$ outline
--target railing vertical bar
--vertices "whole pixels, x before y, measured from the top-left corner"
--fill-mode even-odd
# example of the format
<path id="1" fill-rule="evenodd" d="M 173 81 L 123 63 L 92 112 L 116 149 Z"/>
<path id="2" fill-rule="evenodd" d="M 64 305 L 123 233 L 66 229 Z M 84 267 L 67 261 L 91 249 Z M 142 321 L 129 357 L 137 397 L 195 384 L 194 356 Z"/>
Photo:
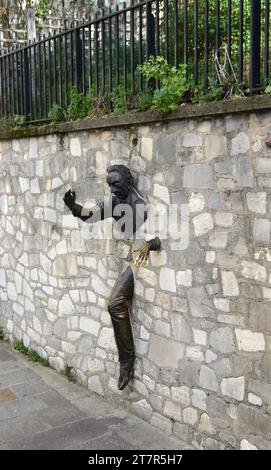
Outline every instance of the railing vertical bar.
<path id="1" fill-rule="evenodd" d="M 194 81 L 196 85 L 198 84 L 199 80 L 199 72 L 198 53 L 198 45 L 199 43 L 198 38 L 198 34 L 199 14 L 199 9 L 198 0 L 195 0 L 194 7 Z"/>
<path id="2" fill-rule="evenodd" d="M 168 0 L 165 0 L 164 3 L 164 12 L 165 30 L 165 58 L 168 62 L 169 60 L 169 4 Z"/>
<path id="3" fill-rule="evenodd" d="M 124 44 L 123 51 L 123 69 L 124 87 L 125 91 L 127 91 L 127 30 L 126 26 L 127 16 L 125 11 L 122 15 L 123 33 L 123 46 Z"/>
<path id="4" fill-rule="evenodd" d="M 93 82 L 92 65 L 92 40 L 91 35 L 92 29 L 91 25 L 89 25 L 88 30 L 89 49 L 89 85 L 91 89 L 93 86 Z"/>
<path id="5" fill-rule="evenodd" d="M 71 70 L 71 86 L 73 87 L 75 82 L 74 77 L 75 73 L 74 72 L 74 50 L 73 37 L 73 33 L 71 30 L 70 35 L 70 42 L 71 60 L 70 64 Z"/>
<path id="6" fill-rule="evenodd" d="M 134 94 L 135 88 L 135 67 L 134 48 L 134 33 L 135 35 L 134 26 L 134 18 L 135 20 L 134 10 L 131 10 L 130 15 L 130 49 L 131 69 L 131 93 Z M 134 1 L 132 0 L 131 4 L 133 5 L 134 3 Z"/>
<path id="7" fill-rule="evenodd" d="M 101 22 L 101 37 L 102 55 L 102 92 L 103 96 L 105 94 L 106 86 L 106 67 L 105 48 L 105 22 L 103 19 Z"/>
<path id="8" fill-rule="evenodd" d="M 143 62 L 143 53 L 142 49 L 143 33 L 143 17 L 142 19 L 143 8 L 144 7 L 140 6 L 139 11 L 139 64 L 141 65 Z M 142 92 L 143 88 L 143 78 L 142 74 L 140 74 L 139 83 L 139 91 Z"/>
<path id="9" fill-rule="evenodd" d="M 42 99 L 42 71 L 41 52 L 41 44 L 39 41 L 38 50 L 39 74 L 39 116 L 41 120 L 43 116 L 42 115 L 43 106 Z"/>
<path id="10" fill-rule="evenodd" d="M 21 85 L 21 114 L 24 115 L 25 115 L 24 98 L 24 59 L 23 50 L 22 48 L 20 52 L 21 60 L 21 81 L 20 79 Z"/>
<path id="11" fill-rule="evenodd" d="M 56 39 L 55 37 L 53 41 L 54 49 L 54 102 L 58 104 L 58 99 L 57 74 L 57 61 L 56 63 L 57 54 Z"/>
<path id="12" fill-rule="evenodd" d="M 269 55 L 270 49 L 269 45 L 270 37 L 270 0 L 266 0 L 265 3 L 265 36 L 264 57 L 264 73 L 265 83 L 266 85 L 269 79 Z"/>
<path id="13" fill-rule="evenodd" d="M 113 68 L 112 49 L 112 19 L 113 18 L 109 17 L 109 90 L 111 94 L 113 90 Z M 111 8 L 110 6 L 109 13 L 111 13 Z"/>
<path id="14" fill-rule="evenodd" d="M 86 73 L 86 69 L 85 52 L 85 27 L 82 27 L 82 90 L 85 95 L 86 91 L 87 88 L 86 85 L 86 79 L 85 77 Z"/>
<path id="15" fill-rule="evenodd" d="M 244 59 L 243 40 L 243 36 L 244 30 L 243 32 L 244 16 L 244 4 L 243 0 L 239 0 L 239 35 L 238 54 L 239 58 L 238 63 L 238 71 L 239 83 L 241 84 L 243 81 L 243 63 Z"/>
<path id="16" fill-rule="evenodd" d="M 116 16 L 116 24 L 115 22 L 116 29 L 116 86 L 118 87 L 120 84 L 120 57 L 119 38 L 119 12 Z M 117 5 L 116 10 L 118 12 L 118 6 Z"/>
<path id="17" fill-rule="evenodd" d="M 68 106 L 68 96 L 69 92 L 68 79 L 69 76 L 68 71 L 68 48 L 67 33 L 65 33 L 64 38 L 64 58 L 65 76 L 65 85 L 64 89 L 65 97 L 64 102 L 67 109 Z"/>
<path id="18" fill-rule="evenodd" d="M 95 75 L 96 91 L 97 96 L 99 93 L 99 32 L 98 28 L 99 24 L 98 21 L 96 21 L 95 26 Z"/>
<path id="19" fill-rule="evenodd" d="M 208 77 L 209 71 L 209 0 L 205 0 L 204 24 L 205 25 L 204 40 L 204 58 L 205 62 L 204 67 L 204 85 L 205 89 L 207 89 L 209 84 L 209 75 Z"/>
<path id="20" fill-rule="evenodd" d="M 215 52 L 218 59 L 219 60 L 220 60 L 220 56 L 221 38 L 221 27 L 220 20 L 221 22 L 220 13 L 220 0 L 216 0 L 216 17 L 215 36 Z"/>
<path id="21" fill-rule="evenodd" d="M 13 94 L 13 113 L 15 114 L 19 114 L 17 113 L 16 112 L 16 96 L 15 87 L 16 83 L 15 74 L 15 53 L 13 53 L 12 56 L 12 76 Z"/>
<path id="22" fill-rule="evenodd" d="M 174 9 L 173 15 L 174 27 L 174 64 L 176 68 L 177 68 L 179 64 L 178 49 L 178 0 L 174 0 L 174 5 L 173 3 Z M 184 31 L 184 48 L 185 50 L 186 36 L 186 28 Z M 186 27 L 185 14 L 185 10 L 184 13 L 184 28 Z M 186 2 L 184 0 L 184 9 L 186 8 L 185 6 Z M 185 57 L 185 52 L 184 55 Z M 186 61 L 186 56 L 185 59 Z"/>
<path id="23" fill-rule="evenodd" d="M 189 57 L 188 56 L 188 37 L 189 39 L 188 32 L 189 34 L 188 29 L 189 24 L 188 17 L 188 0 L 184 0 L 184 65 L 185 63 L 187 67 L 186 70 L 186 77 L 188 77 L 188 61 Z M 178 40 L 178 35 L 177 37 L 177 42 Z"/>
<path id="24" fill-rule="evenodd" d="M 47 85 L 48 83 L 47 78 L 48 74 L 46 56 L 46 46 L 45 35 L 42 37 L 44 38 L 43 47 L 43 65 L 44 69 L 43 74 L 44 100 L 44 106 L 45 116 L 43 117 L 47 118 L 49 109 L 48 107 L 47 92 Z"/>
<path id="25" fill-rule="evenodd" d="M 4 96 L 4 92 L 3 75 L 3 60 L 4 60 L 1 56 L 0 58 L 0 77 L 1 95 L 1 115 L 2 117 L 5 113 Z"/>
<path id="26" fill-rule="evenodd" d="M 227 44 L 229 59 L 231 62 L 232 52 L 232 0 L 228 0 L 228 16 L 227 20 L 228 24 L 227 33 Z M 228 62 L 228 70 L 230 70 L 230 65 Z"/>
<path id="27" fill-rule="evenodd" d="M 250 38 L 250 84 L 251 92 L 258 88 L 260 85 L 261 56 L 261 2 L 258 0 L 251 0 L 250 4 L 251 8 L 250 17 L 250 27 L 251 31 Z"/>
<path id="28" fill-rule="evenodd" d="M 51 108 L 53 103 L 52 94 L 52 57 L 51 40 L 49 36 L 48 43 L 48 49 L 49 67 L 49 109 Z"/>

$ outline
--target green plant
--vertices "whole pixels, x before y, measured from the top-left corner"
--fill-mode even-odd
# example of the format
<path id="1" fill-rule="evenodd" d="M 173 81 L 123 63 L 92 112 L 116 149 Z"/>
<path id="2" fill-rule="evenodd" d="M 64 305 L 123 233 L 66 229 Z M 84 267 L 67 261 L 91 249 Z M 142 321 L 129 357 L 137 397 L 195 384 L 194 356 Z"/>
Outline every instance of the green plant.
<path id="1" fill-rule="evenodd" d="M 1 326 L 0 328 L 0 340 L 4 340 L 5 334 L 4 330 Z"/>
<path id="2" fill-rule="evenodd" d="M 13 347 L 17 350 L 23 354 L 28 357 L 28 359 L 32 361 L 33 362 L 38 362 L 45 366 L 49 367 L 49 360 L 47 359 L 42 358 L 36 351 L 30 349 L 25 346 L 24 346 L 23 342 L 19 340 L 15 340 L 13 343 Z"/>
<path id="3" fill-rule="evenodd" d="M 138 71 L 142 73 L 145 78 L 150 82 L 155 80 L 160 81 L 160 89 L 156 89 L 153 94 L 151 109 L 163 115 L 164 115 L 176 109 L 180 104 L 182 99 L 188 90 L 188 84 L 186 76 L 186 65 L 181 64 L 178 69 L 175 67 L 171 67 L 161 55 L 156 57 L 152 57 L 146 62 L 138 67 Z"/>
<path id="4" fill-rule="evenodd" d="M 26 118 L 25 115 L 15 115 L 13 121 L 13 127 L 21 127 L 25 126 L 26 122 Z"/>
<path id="5" fill-rule="evenodd" d="M 153 95 L 149 92 L 147 93 L 140 93 L 135 96 L 133 101 L 132 106 L 135 112 L 144 111 L 148 110 L 151 107 L 152 103 Z"/>
<path id="6" fill-rule="evenodd" d="M 266 88 L 265 87 L 264 93 L 268 94 L 271 93 L 271 83 L 269 83 Z"/>
<path id="7" fill-rule="evenodd" d="M 73 367 L 70 366 L 66 363 L 63 371 L 62 372 L 63 375 L 71 382 L 75 382 L 76 380 Z"/>
<path id="8" fill-rule="evenodd" d="M 128 112 L 131 106 L 131 93 L 125 90 L 126 89 L 122 86 L 124 85 L 119 85 L 117 89 L 111 94 L 112 105 L 113 109 L 113 114 L 115 115 L 119 115 L 124 114 Z"/>
<path id="9" fill-rule="evenodd" d="M 64 109 L 59 105 L 55 103 L 54 103 L 49 111 L 48 116 L 49 118 L 53 123 L 63 121 L 66 119 L 66 113 Z"/>
<path id="10" fill-rule="evenodd" d="M 70 94 L 70 103 L 68 107 L 67 111 L 69 118 L 74 119 L 79 119 L 88 116 L 91 112 L 95 104 L 96 97 L 93 89 L 91 89 L 87 95 L 85 95 L 78 91 L 76 87 L 72 87 Z"/>

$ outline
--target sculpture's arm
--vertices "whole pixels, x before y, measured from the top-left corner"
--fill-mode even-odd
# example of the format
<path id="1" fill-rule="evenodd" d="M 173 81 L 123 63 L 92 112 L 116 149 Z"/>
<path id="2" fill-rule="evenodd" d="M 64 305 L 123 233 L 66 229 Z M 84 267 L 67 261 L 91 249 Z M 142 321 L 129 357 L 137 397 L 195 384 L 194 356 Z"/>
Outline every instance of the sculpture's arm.
<path id="1" fill-rule="evenodd" d="M 99 203 L 91 209 L 88 209 L 75 202 L 76 200 L 76 196 L 75 192 L 70 189 L 65 195 L 63 199 L 66 205 L 71 211 L 74 217 L 78 217 L 83 221 L 89 221 L 91 224 L 104 219 L 104 203 L 102 202 Z"/>

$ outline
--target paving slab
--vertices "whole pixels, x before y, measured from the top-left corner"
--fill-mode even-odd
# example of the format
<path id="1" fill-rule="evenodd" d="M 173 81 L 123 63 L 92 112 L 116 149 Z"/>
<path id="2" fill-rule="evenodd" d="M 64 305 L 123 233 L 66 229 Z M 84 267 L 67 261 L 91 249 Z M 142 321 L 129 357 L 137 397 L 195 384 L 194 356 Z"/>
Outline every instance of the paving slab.
<path id="1" fill-rule="evenodd" d="M 174 437 L 166 437 L 163 431 L 154 427 L 137 417 L 130 414 L 126 409 L 115 406 L 81 386 L 70 382 L 54 370 L 28 360 L 6 342 L 0 341 L 0 450 L 137 450 L 145 449 L 154 450 L 177 450 L 191 449 L 186 443 Z"/>

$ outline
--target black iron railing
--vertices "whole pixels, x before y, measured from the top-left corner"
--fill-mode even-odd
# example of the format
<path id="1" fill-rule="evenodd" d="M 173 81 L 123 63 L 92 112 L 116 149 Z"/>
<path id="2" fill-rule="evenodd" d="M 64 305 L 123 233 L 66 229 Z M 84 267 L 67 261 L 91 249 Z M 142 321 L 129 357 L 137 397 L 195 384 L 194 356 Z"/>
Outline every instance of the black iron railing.
<path id="1" fill-rule="evenodd" d="M 251 92 L 264 89 L 269 80 L 270 52 L 270 0 L 134 0 L 128 8 L 112 11 L 107 14 L 53 36 L 41 38 L 36 42 L 27 44 L 19 49 L 11 51 L 0 57 L 0 116 L 25 115 L 28 122 L 47 120 L 50 109 L 55 102 L 64 107 L 68 107 L 71 89 L 75 87 L 84 94 L 92 90 L 98 95 L 112 92 L 121 86 L 135 94 L 145 89 L 146 83 L 136 68 L 152 55 L 163 55 L 170 64 L 177 66 L 182 63 L 187 65 L 187 79 L 208 89 L 210 81 L 217 80 L 217 69 L 214 64 L 224 61 L 225 49 L 227 58 L 225 65 L 229 74 L 234 73 L 238 83 L 245 83 Z"/>

